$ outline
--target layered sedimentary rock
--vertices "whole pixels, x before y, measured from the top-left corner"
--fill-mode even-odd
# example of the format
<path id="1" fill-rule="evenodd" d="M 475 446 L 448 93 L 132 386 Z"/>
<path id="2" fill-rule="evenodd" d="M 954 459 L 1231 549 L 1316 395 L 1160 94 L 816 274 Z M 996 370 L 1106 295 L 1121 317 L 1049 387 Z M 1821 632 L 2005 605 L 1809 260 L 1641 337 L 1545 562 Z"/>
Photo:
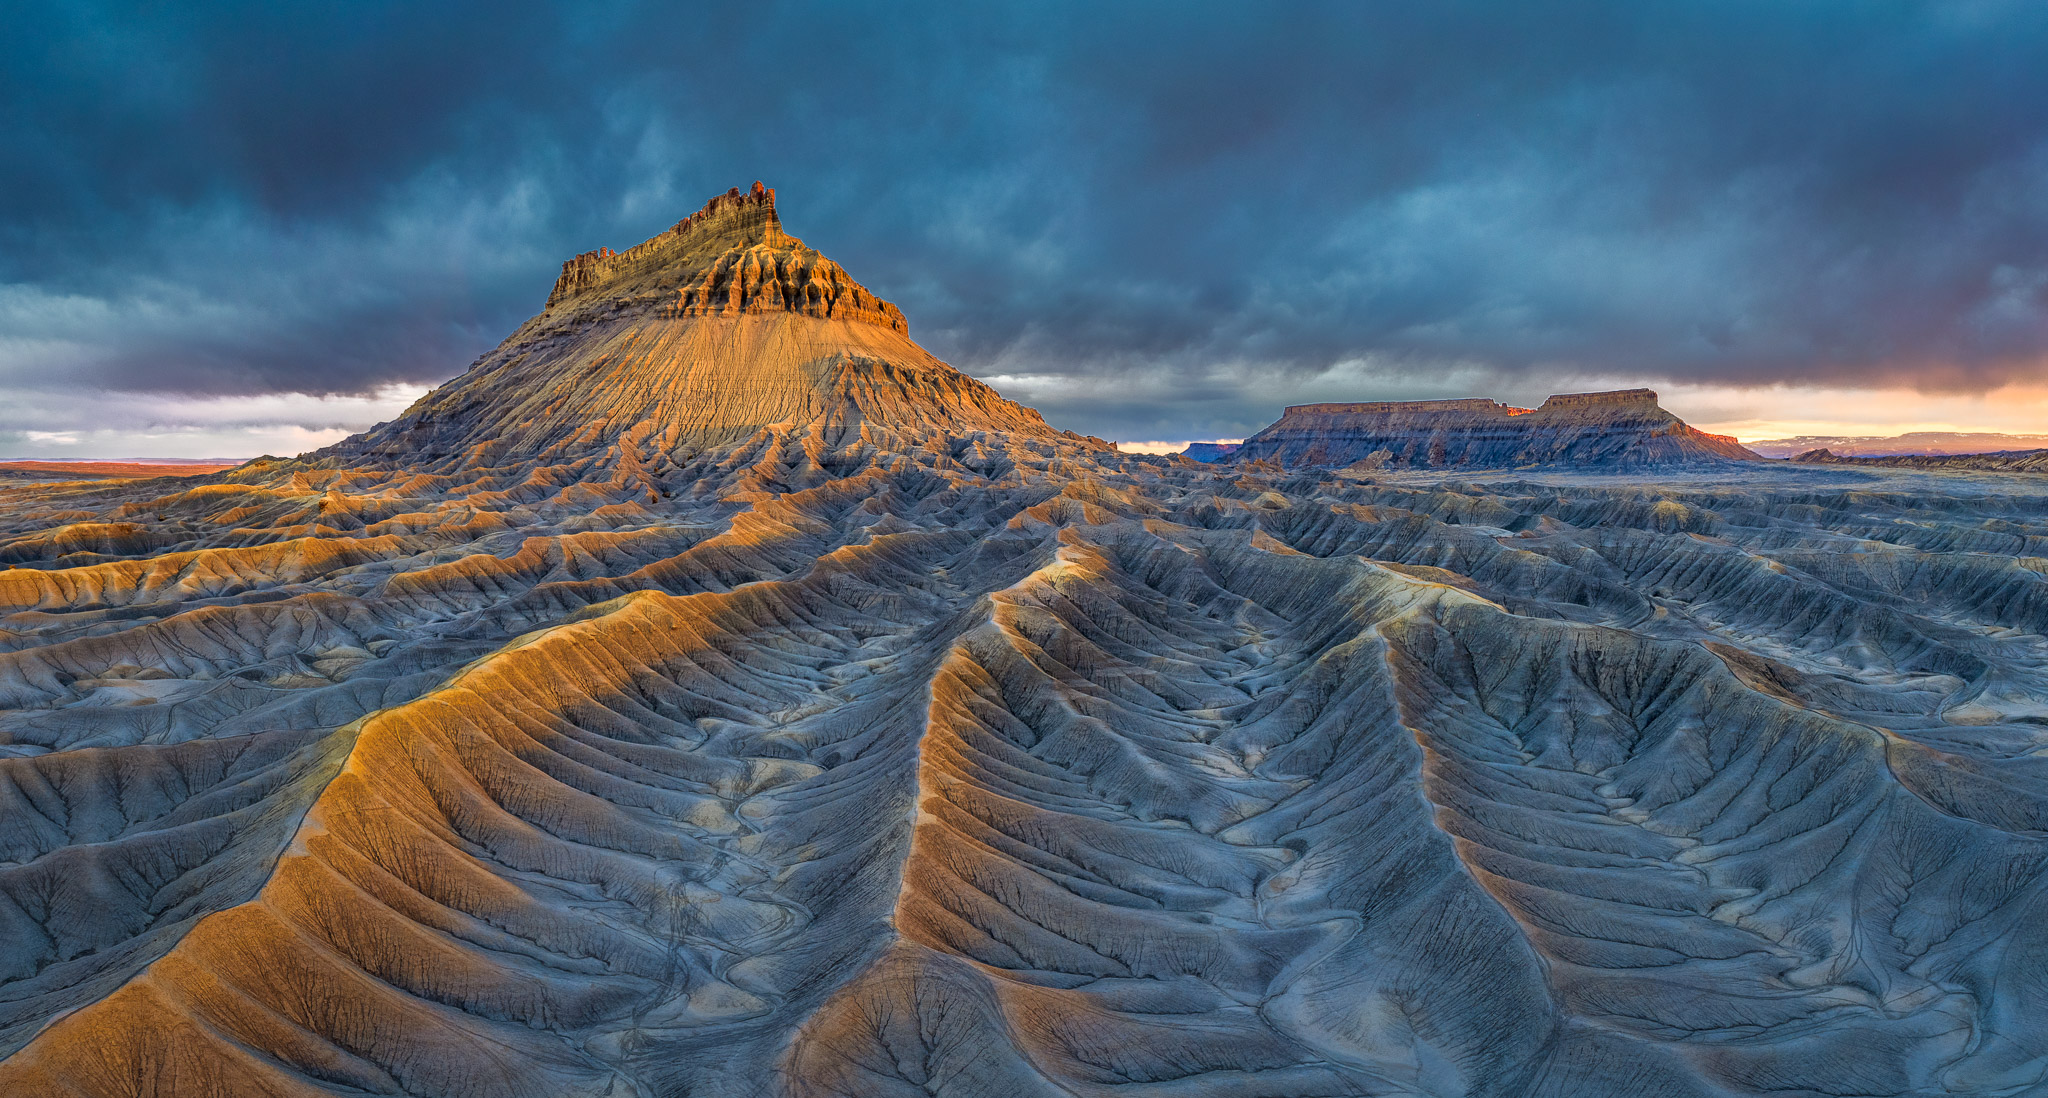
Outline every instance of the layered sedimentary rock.
<path id="1" fill-rule="evenodd" d="M 1227 458 L 1237 450 L 1239 443 L 1192 442 L 1182 452 L 1182 456 L 1198 462 L 1211 463 Z"/>
<path id="2" fill-rule="evenodd" d="M 1484 398 L 1320 404 L 1287 407 L 1281 419 L 1248 439 L 1231 456 L 1236 461 L 1270 460 L 1289 466 L 1345 466 L 1363 461 L 1374 468 L 1477 468 L 1558 465 L 1623 469 L 1757 458 L 1734 438 L 1698 431 L 1660 407 L 1653 390 L 1632 390 L 1551 396 L 1536 410 L 1517 408 Z"/>
<path id="3" fill-rule="evenodd" d="M 193 476 L 216 472 L 233 467 L 234 462 L 208 463 L 164 463 L 116 461 L 98 462 L 17 460 L 0 462 L 0 479 L 52 481 L 57 480 L 137 479 L 173 476 Z"/>
<path id="4" fill-rule="evenodd" d="M 1983 453 L 1948 454 L 1908 454 L 1874 455 L 1840 454 L 1827 447 L 1798 453 L 1790 460 L 1802 464 L 1843 464 L 1943 470 L 2030 473 L 2048 472 L 2048 449 L 2020 450 Z"/>
<path id="5" fill-rule="evenodd" d="M 321 453 L 196 480 L 0 488 L 0 1039 L 0 1094 L 34 1096 L 1173 1096 L 1488 1095 L 1502 1098 L 2026 1094 L 2048 1085 L 2048 767 L 2048 495 L 2016 479 L 1757 464 L 1746 478 L 1367 478 L 1133 456 L 1051 429 L 936 363 L 854 414 L 877 382 L 809 389 L 815 415 L 710 426 L 666 372 L 606 403 L 584 357 L 526 370 L 504 352 L 421 403 L 452 446 L 406 455 L 389 426 Z M 671 318 L 653 308 L 622 324 L 787 324 L 808 347 L 884 325 L 786 309 Z M 592 262 L 539 320 L 595 309 L 638 268 Z M 541 426 L 562 406 L 601 410 L 580 436 Z"/>
<path id="6" fill-rule="evenodd" d="M 782 230 L 772 192 L 757 183 L 749 194 L 733 188 L 669 230 L 624 252 L 595 251 L 567 262 L 545 308 L 457 379 L 428 394 L 397 419 L 311 456 L 345 465 L 402 462 L 415 469 L 456 472 L 513 462 L 574 462 L 598 457 L 659 465 L 708 447 L 737 444 L 765 428 L 815 426 L 833 446 L 867 431 L 989 431 L 1051 437 L 1041 417 L 939 361 L 910 339 L 901 312 L 852 280 L 843 269 Z"/>

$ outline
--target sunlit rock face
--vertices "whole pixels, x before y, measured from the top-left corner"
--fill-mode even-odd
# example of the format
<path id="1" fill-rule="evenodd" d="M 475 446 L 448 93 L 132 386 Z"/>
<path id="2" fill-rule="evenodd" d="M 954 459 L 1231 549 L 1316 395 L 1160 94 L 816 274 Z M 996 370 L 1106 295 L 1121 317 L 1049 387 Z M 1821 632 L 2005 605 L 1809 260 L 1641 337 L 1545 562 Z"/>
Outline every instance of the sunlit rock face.
<path id="1" fill-rule="evenodd" d="M 671 308 L 732 252 L 768 247 L 762 196 L 731 195 L 688 229 L 566 275 L 548 312 L 402 419 L 321 453 L 204 478 L 0 489 L 0 1095 L 838 1096 L 1635 1096 L 2030 1094 L 2043 1086 L 2048 1035 L 2048 688 L 2048 493 L 2029 477 L 1775 465 L 1649 479 L 1559 472 L 1488 479 L 1223 466 L 1132 456 L 1057 430 L 919 351 L 868 294 L 850 319 L 784 289 L 715 315 Z M 688 243 L 722 212 L 748 215 L 730 240 Z"/>
<path id="2" fill-rule="evenodd" d="M 1576 468 L 1624 469 L 1705 464 L 1758 458 L 1734 438 L 1698 431 L 1659 406 L 1653 390 L 1630 390 L 1552 396 L 1536 409 L 1515 408 L 1486 398 L 1317 404 L 1288 407 L 1281 419 L 1246 440 L 1228 459 L 1240 461 L 1267 460 L 1287 466 L 1343 466 L 1362 463 L 1366 469 L 1443 468 L 1501 468 L 1558 465 Z"/>
<path id="3" fill-rule="evenodd" d="M 396 467 L 469 477 L 484 468 L 572 465 L 580 478 L 623 461 L 645 463 L 648 475 L 662 475 L 710 447 L 731 448 L 761 434 L 805 428 L 812 443 L 836 447 L 881 441 L 875 431 L 921 438 L 996 431 L 1007 436 L 1054 437 L 1039 416 L 943 363 L 910 340 L 901 312 L 851 280 L 839 266 L 781 230 L 772 192 L 756 183 L 753 193 L 721 195 L 667 232 L 622 253 L 592 252 L 568 262 L 545 308 L 460 377 L 426 395 L 397 419 L 305 458 L 330 467 Z"/>

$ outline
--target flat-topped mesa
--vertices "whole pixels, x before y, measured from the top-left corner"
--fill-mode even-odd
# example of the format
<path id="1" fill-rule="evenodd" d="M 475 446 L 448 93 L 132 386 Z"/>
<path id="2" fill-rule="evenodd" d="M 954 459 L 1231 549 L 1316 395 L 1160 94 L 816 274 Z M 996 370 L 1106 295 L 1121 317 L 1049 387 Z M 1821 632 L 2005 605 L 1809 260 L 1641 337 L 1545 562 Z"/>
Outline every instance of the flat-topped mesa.
<path id="1" fill-rule="evenodd" d="M 1552 395 L 1545 400 L 1539 411 L 1563 411 L 1569 409 L 1628 409 L 1663 415 L 1669 415 L 1658 404 L 1658 394 L 1653 390 L 1646 388 L 1629 389 L 1613 391 Z"/>
<path id="2" fill-rule="evenodd" d="M 1485 398 L 1312 404 L 1288 407 L 1280 420 L 1250 438 L 1231 457 L 1231 461 L 1272 460 L 1288 465 L 1344 466 L 1366 460 L 1375 468 L 1473 468 L 1551 465 L 1622 467 L 1756 459 L 1737 439 L 1698 431 L 1660 407 L 1654 390 L 1641 388 L 1608 392 L 1554 395 L 1536 409 L 1517 408 Z"/>
<path id="3" fill-rule="evenodd" d="M 1531 409 L 1515 408 L 1487 398 L 1452 398 L 1447 399 L 1412 401 L 1386 401 L 1343 403 L 1322 403 L 1286 407 L 1283 415 L 1362 415 L 1425 412 L 1471 412 L 1515 415 L 1529 413 Z"/>
<path id="4" fill-rule="evenodd" d="M 1197 462 L 1206 463 L 1217 463 L 1226 459 L 1238 449 L 1239 443 L 1191 442 L 1183 450 L 1181 456 Z"/>

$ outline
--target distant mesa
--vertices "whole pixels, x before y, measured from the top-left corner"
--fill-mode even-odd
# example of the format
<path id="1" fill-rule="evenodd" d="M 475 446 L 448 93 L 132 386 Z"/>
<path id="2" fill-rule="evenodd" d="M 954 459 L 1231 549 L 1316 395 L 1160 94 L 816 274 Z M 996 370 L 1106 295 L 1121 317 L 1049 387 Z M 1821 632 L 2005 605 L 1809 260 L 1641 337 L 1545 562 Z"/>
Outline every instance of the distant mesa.
<path id="1" fill-rule="evenodd" d="M 1231 459 L 1240 462 L 1267 460 L 1286 466 L 1364 466 L 1371 469 L 1498 468 L 1538 465 L 1626 468 L 1759 459 L 1735 438 L 1698 431 L 1658 405 L 1655 391 L 1639 388 L 1608 392 L 1553 395 L 1537 409 L 1517 408 L 1485 398 L 1316 404 L 1288 407 L 1280 419 L 1244 442 Z"/>
<path id="2" fill-rule="evenodd" d="M 1892 467 L 1939 470 L 2020 473 L 2048 473 L 2048 448 L 2013 450 L 1983 453 L 1918 453 L 1867 455 L 1838 453 L 1826 447 L 1800 453 L 1789 459 L 1794 463 Z"/>
<path id="3" fill-rule="evenodd" d="M 1183 457 L 1202 463 L 1213 463 L 1226 459 L 1240 448 L 1241 443 L 1192 442 L 1181 452 Z"/>

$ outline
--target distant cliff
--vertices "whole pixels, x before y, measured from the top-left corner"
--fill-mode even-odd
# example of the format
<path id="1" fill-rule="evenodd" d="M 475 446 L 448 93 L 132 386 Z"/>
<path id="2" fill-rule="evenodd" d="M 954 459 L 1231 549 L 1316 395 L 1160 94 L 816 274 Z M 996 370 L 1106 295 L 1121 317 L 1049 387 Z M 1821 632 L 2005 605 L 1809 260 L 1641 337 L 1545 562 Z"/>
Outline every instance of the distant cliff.
<path id="1" fill-rule="evenodd" d="M 2017 450 L 1987 453 L 1951 454 L 1907 454 L 1875 456 L 1836 453 L 1826 447 L 1801 453 L 1790 460 L 1795 463 L 1882 466 L 1927 469 L 2036 473 L 2048 472 L 2048 449 Z"/>
<path id="2" fill-rule="evenodd" d="M 1182 455 L 1194 461 L 1206 463 L 1212 463 L 1225 460 L 1239 448 L 1238 443 L 1190 442 L 1182 452 Z"/>
<path id="3" fill-rule="evenodd" d="M 1288 407 L 1279 420 L 1245 441 L 1229 460 L 1273 460 L 1285 465 L 1344 466 L 1362 462 L 1385 468 L 1511 467 L 1548 464 L 1620 468 L 1759 458 L 1734 438 L 1698 431 L 1659 406 L 1654 390 L 1633 389 L 1611 392 L 1555 395 L 1536 410 L 1517 408 L 1484 398 L 1396 402 L 1331 403 Z"/>

